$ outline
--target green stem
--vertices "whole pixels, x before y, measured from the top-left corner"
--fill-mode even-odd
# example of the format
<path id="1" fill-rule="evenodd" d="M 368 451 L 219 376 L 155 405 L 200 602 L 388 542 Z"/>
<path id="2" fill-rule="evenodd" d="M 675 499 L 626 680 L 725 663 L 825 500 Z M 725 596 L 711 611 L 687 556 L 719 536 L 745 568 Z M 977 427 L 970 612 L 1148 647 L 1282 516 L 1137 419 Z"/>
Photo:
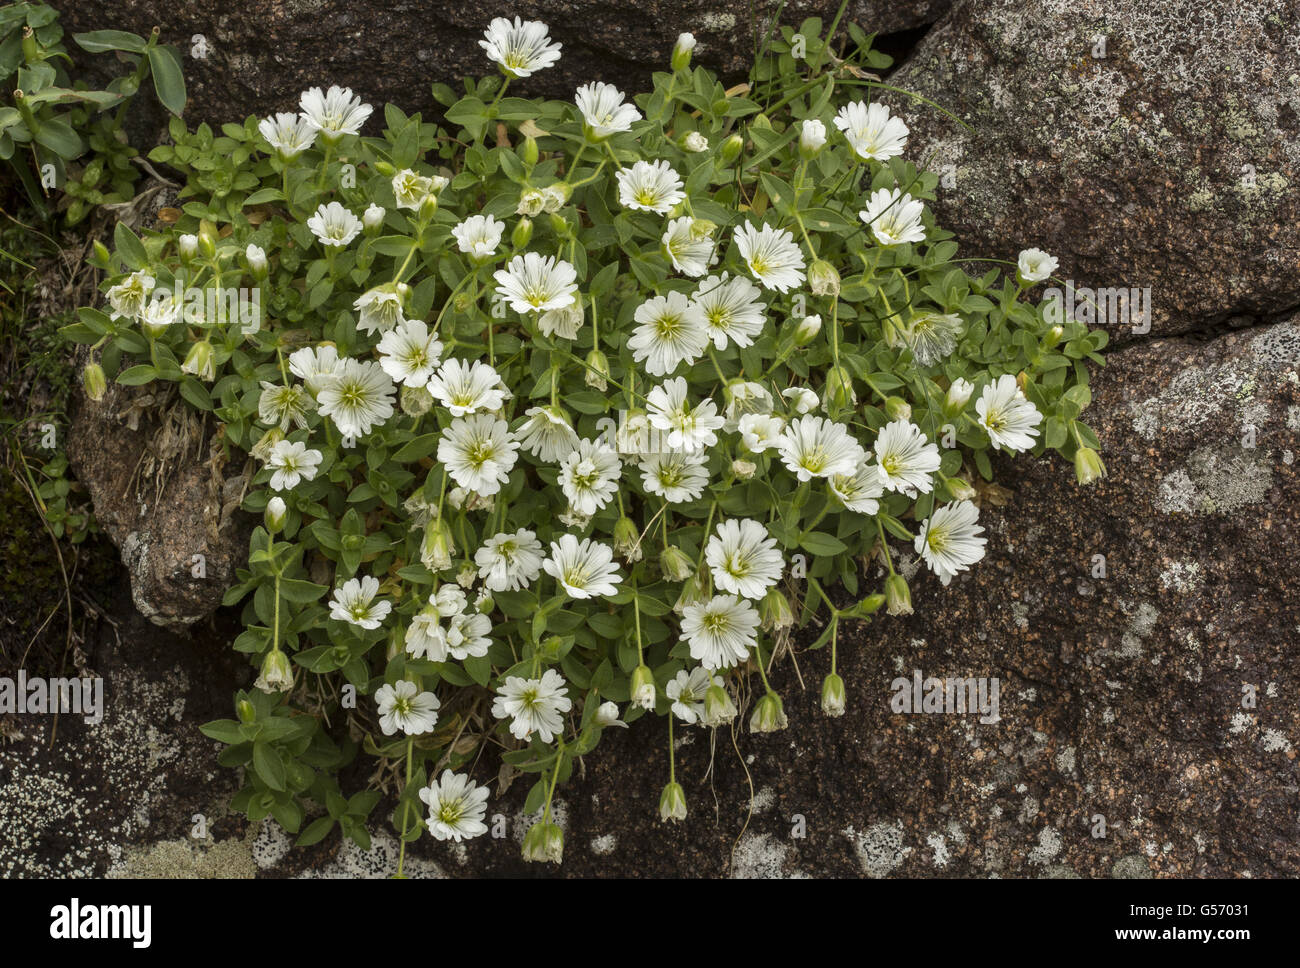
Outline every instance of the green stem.
<path id="1" fill-rule="evenodd" d="M 403 822 L 401 844 L 399 852 L 399 860 L 396 878 L 403 879 L 403 873 L 404 857 L 406 848 L 410 806 L 409 802 L 403 802 Z M 413 736 L 408 736 L 406 755 L 406 786 L 408 789 L 411 781 L 412 768 Z M 404 788 L 403 794 L 404 798 L 407 792 Z"/>

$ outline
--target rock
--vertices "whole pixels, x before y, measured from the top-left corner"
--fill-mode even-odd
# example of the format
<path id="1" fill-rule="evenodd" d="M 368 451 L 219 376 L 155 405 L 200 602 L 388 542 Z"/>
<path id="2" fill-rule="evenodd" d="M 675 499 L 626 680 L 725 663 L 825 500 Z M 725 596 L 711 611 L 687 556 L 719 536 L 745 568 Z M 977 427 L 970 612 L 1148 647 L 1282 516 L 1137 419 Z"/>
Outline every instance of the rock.
<path id="1" fill-rule="evenodd" d="M 245 566 L 253 519 L 238 509 L 247 480 L 242 462 L 229 468 L 212 421 L 204 419 L 171 391 L 126 388 L 111 383 L 102 403 L 94 403 L 78 393 L 71 416 L 67 451 L 73 470 L 89 491 L 99 523 L 118 548 L 129 573 L 133 601 L 139 612 L 158 625 L 181 629 L 210 615 L 235 579 L 235 568 Z"/>
<path id="2" fill-rule="evenodd" d="M 345 84 L 376 106 L 390 100 L 409 112 L 434 110 L 430 84 L 443 81 L 459 91 L 461 76 L 484 76 L 495 70 L 476 43 L 493 16 L 506 14 L 545 21 L 565 50 L 557 65 L 516 86 L 524 93 L 570 98 L 578 85 L 599 79 L 618 84 L 633 94 L 648 88 L 651 71 L 664 70 L 678 33 L 689 30 L 697 36 L 699 61 L 734 78 L 747 72 L 757 34 L 780 4 L 774 0 L 755 5 L 718 3 L 707 0 L 647 0 L 611 3 L 600 0 L 532 0 L 493 10 L 441 0 L 410 0 L 398 5 L 370 0 L 284 0 L 270 4 L 249 0 L 219 5 L 180 5 L 162 0 L 82 0 L 63 9 L 63 23 L 70 32 L 112 28 L 147 34 L 153 25 L 161 25 L 163 40 L 182 48 L 191 102 L 187 116 L 193 121 L 241 121 L 247 114 L 296 109 L 299 92 L 312 85 Z M 846 16 L 869 32 L 890 33 L 931 23 L 946 11 L 952 0 L 851 0 Z M 822 16 L 828 26 L 839 6 L 838 0 L 794 0 L 786 4 L 781 22 L 797 25 L 808 16 Z"/>
<path id="3" fill-rule="evenodd" d="M 925 96 L 963 119 L 970 131 L 925 104 L 892 96 L 913 132 L 907 156 L 949 173 L 935 208 L 939 221 L 962 241 L 964 251 L 1013 260 L 1022 246 L 1042 247 L 1061 258 L 1059 276 L 1086 287 L 1150 289 L 1151 334 L 1171 334 L 1230 324 L 1232 316 L 1269 317 L 1300 306 L 1300 141 L 1296 140 L 1300 93 L 1300 50 L 1294 42 L 1292 0 L 1251 0 L 1226 6 L 1179 0 L 1116 4 L 1097 0 L 983 0 L 961 4 L 926 36 L 890 83 Z M 1116 337 L 1129 329 L 1119 317 L 1111 324 Z"/>

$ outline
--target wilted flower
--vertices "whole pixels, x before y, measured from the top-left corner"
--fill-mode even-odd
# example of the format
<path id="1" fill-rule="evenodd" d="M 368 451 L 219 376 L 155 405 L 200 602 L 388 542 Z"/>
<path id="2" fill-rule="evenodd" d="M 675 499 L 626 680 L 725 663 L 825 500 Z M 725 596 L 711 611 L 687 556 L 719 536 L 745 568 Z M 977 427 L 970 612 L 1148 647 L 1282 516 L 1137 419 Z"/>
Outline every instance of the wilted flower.
<path id="1" fill-rule="evenodd" d="M 824 714 L 830 717 L 839 717 L 844 714 L 846 707 L 846 694 L 843 680 L 838 674 L 832 673 L 825 677 L 823 684 L 821 696 L 821 708 Z"/>
<path id="2" fill-rule="evenodd" d="M 548 862 L 558 864 L 562 863 L 563 847 L 563 831 L 553 823 L 539 822 L 530 827 L 525 834 L 522 851 L 523 860 L 530 862 Z"/>
<path id="3" fill-rule="evenodd" d="M 286 691 L 292 687 L 294 679 L 293 669 L 286 654 L 278 648 L 273 648 L 263 660 L 258 678 L 254 681 L 254 687 L 266 693 L 276 693 Z"/>
<path id="4" fill-rule="evenodd" d="M 769 691 L 757 702 L 750 721 L 751 732 L 760 733 L 774 732 L 787 728 L 788 720 L 784 712 L 782 700 L 775 692 Z"/>
<path id="5" fill-rule="evenodd" d="M 659 804 L 659 815 L 662 822 L 672 821 L 677 822 L 685 819 L 687 815 L 687 806 L 684 791 L 681 785 L 675 782 L 670 782 L 663 790 Z"/>

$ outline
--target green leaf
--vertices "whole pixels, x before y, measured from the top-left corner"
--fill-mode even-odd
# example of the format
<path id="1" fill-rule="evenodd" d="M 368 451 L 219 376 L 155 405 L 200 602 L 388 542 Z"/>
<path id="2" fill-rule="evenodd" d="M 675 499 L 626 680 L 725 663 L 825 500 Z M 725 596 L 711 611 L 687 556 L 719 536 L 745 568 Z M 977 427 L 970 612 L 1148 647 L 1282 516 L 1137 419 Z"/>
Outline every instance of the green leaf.
<path id="1" fill-rule="evenodd" d="M 101 53 L 111 51 L 125 51 L 133 53 L 141 53 L 148 47 L 145 39 L 134 33 L 116 30 L 98 30 L 73 35 L 73 40 L 85 50 L 91 53 Z"/>
<path id="2" fill-rule="evenodd" d="M 802 536 L 800 540 L 801 546 L 816 555 L 834 555 L 839 554 L 847 550 L 847 546 L 841 541 L 833 536 L 822 532 L 811 532 Z"/>
<path id="3" fill-rule="evenodd" d="M 253 751 L 253 764 L 255 772 L 271 789 L 281 792 L 285 790 L 285 767 L 280 755 L 275 748 L 264 742 L 254 742 Z"/>
<path id="4" fill-rule="evenodd" d="M 148 55 L 155 91 L 160 101 L 168 111 L 177 116 L 182 114 L 186 101 L 186 89 L 182 72 L 178 57 L 172 48 L 155 46 L 148 49 Z"/>
<path id="5" fill-rule="evenodd" d="M 49 119 L 42 122 L 33 135 L 36 142 L 66 160 L 71 160 L 79 156 L 83 150 L 83 144 L 80 137 L 66 122 L 56 119 Z"/>
<path id="6" fill-rule="evenodd" d="M 336 822 L 333 817 L 327 816 L 317 819 L 307 826 L 296 840 L 295 845 L 300 847 L 313 845 L 324 839 L 332 830 Z"/>
<path id="7" fill-rule="evenodd" d="M 119 221 L 115 227 L 114 238 L 114 244 L 118 254 L 130 269 L 141 269 L 148 265 L 149 261 L 147 253 L 141 241 L 127 225 Z"/>
<path id="8" fill-rule="evenodd" d="M 140 386 L 151 382 L 158 378 L 158 371 L 150 364 L 138 364 L 129 368 L 118 375 L 116 382 L 122 385 L 131 386 Z"/>
<path id="9" fill-rule="evenodd" d="M 436 450 L 441 437 L 441 433 L 432 433 L 418 436 L 401 447 L 393 454 L 392 459 L 398 463 L 411 463 L 431 454 Z"/>

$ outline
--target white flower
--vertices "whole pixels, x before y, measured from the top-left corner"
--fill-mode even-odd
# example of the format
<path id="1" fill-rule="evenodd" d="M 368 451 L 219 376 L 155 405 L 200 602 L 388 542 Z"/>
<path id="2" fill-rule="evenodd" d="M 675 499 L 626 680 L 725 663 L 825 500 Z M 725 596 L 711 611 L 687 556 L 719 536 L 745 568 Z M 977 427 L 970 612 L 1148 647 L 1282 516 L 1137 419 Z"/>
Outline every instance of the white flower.
<path id="1" fill-rule="evenodd" d="M 735 240 L 741 255 L 753 275 L 764 287 L 785 293 L 801 284 L 805 278 L 803 254 L 789 231 L 764 224 L 760 229 L 746 222 L 735 230 Z"/>
<path id="2" fill-rule="evenodd" d="M 702 604 L 687 604 L 683 611 L 680 638 L 689 643 L 691 657 L 711 671 L 731 667 L 748 658 L 750 648 L 756 645 L 756 630 L 759 623 L 759 613 L 746 602 L 732 595 L 719 595 Z"/>
<path id="3" fill-rule="evenodd" d="M 359 580 L 355 578 L 350 579 L 340 588 L 335 589 L 330 602 L 332 619 L 349 623 L 370 630 L 378 628 L 391 609 L 391 603 L 386 600 L 373 601 L 379 590 L 379 581 L 371 575 Z"/>
<path id="4" fill-rule="evenodd" d="M 520 200 L 516 209 L 516 213 L 530 218 L 540 214 L 545 208 L 546 199 L 541 190 L 533 188 L 527 188 L 521 192 Z"/>
<path id="5" fill-rule="evenodd" d="M 957 412 L 964 409 L 974 391 L 973 383 L 958 377 L 950 386 L 946 395 L 945 407 L 952 412 Z"/>
<path id="6" fill-rule="evenodd" d="M 1027 450 L 1033 447 L 1039 432 L 1036 427 L 1042 420 L 1042 415 L 1032 403 L 1026 399 L 1014 376 L 1004 374 L 994 383 L 986 386 L 976 404 L 979 424 L 985 429 L 994 445 L 1016 452 Z"/>
<path id="7" fill-rule="evenodd" d="M 392 685 L 384 684 L 376 691 L 375 696 L 380 716 L 380 725 L 384 735 L 391 735 L 400 729 L 405 735 L 420 735 L 432 731 L 437 722 L 440 702 L 433 692 L 420 692 L 416 684 L 408 680 L 401 680 Z"/>
<path id="8" fill-rule="evenodd" d="M 263 273 L 267 268 L 267 260 L 265 250 L 250 242 L 246 247 L 245 252 L 245 257 L 250 271 L 256 274 Z"/>
<path id="9" fill-rule="evenodd" d="M 818 395 L 811 389 L 804 387 L 791 387 L 782 391 L 782 395 L 796 415 L 806 415 L 816 410 L 820 403 Z"/>
<path id="10" fill-rule="evenodd" d="M 282 160 L 287 160 L 295 157 L 312 146 L 317 136 L 317 128 L 304 117 L 288 112 L 280 112 L 259 121 L 258 129 L 262 136 L 278 154 Z"/>
<path id="11" fill-rule="evenodd" d="M 725 350 L 730 340 L 740 347 L 748 347 L 762 331 L 765 320 L 763 304 L 760 299 L 760 290 L 749 280 L 743 277 L 730 277 L 725 271 L 718 276 L 710 276 L 701 282 L 692 298 L 691 313 L 705 329 L 718 351 Z"/>
<path id="12" fill-rule="evenodd" d="M 197 234 L 187 233 L 179 236 L 177 241 L 178 253 L 183 260 L 187 260 L 193 257 L 198 251 L 198 238 Z"/>
<path id="13" fill-rule="evenodd" d="M 865 451 L 844 425 L 820 417 L 806 416 L 793 419 L 780 438 L 777 446 L 784 464 L 802 483 L 815 477 L 824 478 L 853 473 L 866 459 Z"/>
<path id="14" fill-rule="evenodd" d="M 1022 281 L 1026 284 L 1033 284 L 1047 280 L 1056 272 L 1059 266 L 1058 260 L 1041 249 L 1035 248 L 1029 248 L 1019 252 L 1018 263 L 1018 273 Z"/>
<path id="15" fill-rule="evenodd" d="M 825 145 L 827 134 L 825 124 L 817 119 L 807 119 L 802 122 L 800 133 L 800 150 L 807 155 L 814 155 Z"/>
<path id="16" fill-rule="evenodd" d="M 682 193 L 683 183 L 679 176 L 667 161 L 660 160 L 656 162 L 638 161 L 629 168 L 619 170 L 616 174 L 619 190 L 619 200 L 623 206 L 631 209 L 666 214 L 686 196 Z"/>
<path id="17" fill-rule="evenodd" d="M 376 348 L 381 355 L 380 364 L 384 371 L 397 383 L 412 387 L 422 387 L 429 383 L 443 348 L 435 333 L 430 333 L 425 323 L 420 320 L 409 320 L 399 324 L 396 328 L 384 334 Z"/>
<path id="18" fill-rule="evenodd" d="M 753 413 L 743 416 L 739 422 L 738 427 L 744 447 L 752 453 L 760 453 L 777 445 L 785 426 L 785 420 L 778 415 Z"/>
<path id="19" fill-rule="evenodd" d="M 914 547 L 932 571 L 939 577 L 942 584 L 947 586 L 956 574 L 982 559 L 985 553 L 986 538 L 978 536 L 985 530 L 977 524 L 978 509 L 972 502 L 963 500 L 938 507 L 923 524 L 914 542 Z"/>
<path id="20" fill-rule="evenodd" d="M 758 600 L 780 579 L 784 564 L 783 557 L 774 540 L 761 523 L 750 519 L 730 519 L 719 524 L 714 535 L 709 538 L 705 548 L 705 558 L 711 570 L 713 579 L 718 588 L 745 598 Z"/>
<path id="21" fill-rule="evenodd" d="M 929 493 L 933 485 L 931 475 L 940 467 L 941 459 L 937 446 L 927 439 L 921 428 L 907 420 L 900 419 L 891 422 L 880 430 L 874 445 L 878 476 L 884 489 L 892 491 Z"/>
<path id="22" fill-rule="evenodd" d="M 676 451 L 665 453 L 652 453 L 639 462 L 644 487 L 648 493 L 661 497 L 669 503 L 685 503 L 699 499 L 708 481 L 704 457 L 698 454 Z"/>
<path id="23" fill-rule="evenodd" d="M 526 420 L 516 433 L 519 444 L 525 451 L 545 462 L 555 463 L 577 446 L 579 438 L 565 414 L 556 407 L 533 407 L 525 412 Z"/>
<path id="24" fill-rule="evenodd" d="M 405 650 L 415 658 L 422 658 L 436 662 L 445 662 L 448 656 L 446 631 L 441 626 L 441 616 L 436 608 L 424 608 L 414 616 L 407 628 L 404 636 Z"/>
<path id="25" fill-rule="evenodd" d="M 715 684 L 721 686 L 723 681 L 701 666 L 690 671 L 680 670 L 674 679 L 665 685 L 665 694 L 672 702 L 672 712 L 688 724 L 694 725 L 702 720 L 705 712 L 705 699 L 708 689 Z"/>
<path id="26" fill-rule="evenodd" d="M 561 714 L 570 711 L 572 704 L 567 696 L 565 679 L 556 671 L 550 668 L 538 679 L 526 679 L 510 675 L 499 688 L 491 710 L 497 719 L 511 718 L 510 733 L 520 739 L 528 739 L 535 731 L 544 743 L 550 743 L 556 734 L 563 732 L 563 720 Z"/>
<path id="27" fill-rule="evenodd" d="M 561 459 L 558 478 L 559 483 L 573 510 L 579 513 L 591 515 L 606 506 L 615 494 L 621 470 L 621 463 L 616 452 L 604 442 L 582 439 L 574 450 Z"/>
<path id="28" fill-rule="evenodd" d="M 864 463 L 853 474 L 835 475 L 829 479 L 828 486 L 833 495 L 850 511 L 867 515 L 875 515 L 879 510 L 879 499 L 883 494 L 883 485 L 879 472 L 875 467 Z"/>
<path id="29" fill-rule="evenodd" d="M 306 414 L 315 409 L 315 404 L 300 385 L 293 384 L 284 386 L 261 380 L 262 393 L 259 398 L 259 422 L 270 425 L 278 424 L 281 430 L 287 432 L 291 423 L 301 429 L 306 428 Z"/>
<path id="30" fill-rule="evenodd" d="M 382 226 L 387 211 L 382 206 L 372 203 L 367 207 L 362 216 L 363 228 L 367 230 L 376 230 Z"/>
<path id="31" fill-rule="evenodd" d="M 108 290 L 107 299 L 116 316 L 133 319 L 141 315 L 155 285 L 155 278 L 145 270 L 139 270 L 131 274 Z"/>
<path id="32" fill-rule="evenodd" d="M 563 534 L 557 542 L 551 542 L 551 555 L 543 563 L 544 570 L 556 580 L 573 599 L 584 599 L 615 594 L 621 579 L 613 562 L 613 552 L 607 545 L 588 539 L 578 540 L 573 534 Z"/>
<path id="33" fill-rule="evenodd" d="M 686 151 L 693 153 L 698 153 L 708 150 L 709 144 L 708 138 L 696 129 L 687 133 L 683 141 L 682 146 Z"/>
<path id="34" fill-rule="evenodd" d="M 714 242 L 708 231 L 704 230 L 703 223 L 688 216 L 683 216 L 670 221 L 662 237 L 662 242 L 675 269 L 690 277 L 702 277 L 717 258 Z"/>
<path id="35" fill-rule="evenodd" d="M 319 411 L 324 416 L 330 416 L 338 429 L 346 436 L 358 437 L 369 433 L 373 426 L 384 423 L 392 416 L 395 390 L 394 384 L 382 367 L 373 361 L 359 361 L 349 358 L 340 362 L 333 375 L 325 382 L 318 394 Z"/>
<path id="36" fill-rule="evenodd" d="M 362 230 L 362 223 L 352 212 L 337 201 L 332 201 L 327 204 L 321 204 L 314 215 L 307 220 L 307 226 L 323 246 L 344 247 L 351 243 Z"/>
<path id="37" fill-rule="evenodd" d="M 467 598 L 465 592 L 456 584 L 442 584 L 429 599 L 429 603 L 438 613 L 443 618 L 449 618 L 459 614 L 467 608 Z"/>
<path id="38" fill-rule="evenodd" d="M 641 119 L 642 115 L 633 105 L 626 103 L 624 94 L 611 85 L 601 82 L 579 86 L 575 96 L 575 103 L 583 118 L 592 137 L 597 140 L 602 140 L 616 133 L 628 131 L 633 123 Z"/>
<path id="39" fill-rule="evenodd" d="M 520 529 L 512 533 L 500 533 L 486 540 L 484 544 L 475 554 L 475 562 L 478 567 L 478 575 L 488 589 L 495 592 L 520 590 L 529 586 L 540 575 L 543 559 L 543 549 L 534 532 L 526 529 Z"/>
<path id="40" fill-rule="evenodd" d="M 319 392 L 338 369 L 340 364 L 335 346 L 325 343 L 317 348 L 305 347 L 292 353 L 289 358 L 289 366 L 290 372 L 302 379 L 308 390 L 315 395 Z"/>
<path id="41" fill-rule="evenodd" d="M 453 419 L 450 425 L 443 433 L 438 446 L 437 457 L 457 484 L 483 495 L 495 495 L 508 480 L 510 471 L 515 466 L 518 445 L 510 434 L 507 422 L 490 414 L 482 413 Z"/>
<path id="42" fill-rule="evenodd" d="M 634 319 L 637 324 L 627 344 L 636 362 L 645 364 L 646 371 L 653 376 L 670 375 L 683 361 L 692 364 L 707 350 L 708 336 L 698 315 L 691 313 L 690 301 L 684 294 L 674 291 L 648 299 L 635 310 Z"/>
<path id="43" fill-rule="evenodd" d="M 880 188 L 870 196 L 866 208 L 859 213 L 860 219 L 870 227 L 877 241 L 886 246 L 925 241 L 925 230 L 921 223 L 924 203 L 898 191 Z"/>
<path id="44" fill-rule="evenodd" d="M 482 411 L 486 412 L 495 411 L 501 408 L 506 396 L 506 390 L 497 371 L 490 365 L 481 361 L 467 363 L 455 358 L 448 358 L 428 382 L 428 390 L 441 404 L 449 409 L 453 417 L 459 417 Z"/>
<path id="45" fill-rule="evenodd" d="M 447 768 L 440 779 L 419 790 L 420 797 L 429 808 L 427 826 L 433 837 L 440 841 L 453 840 L 457 842 L 482 835 L 489 829 L 485 823 L 488 789 L 473 782 L 468 776 L 455 774 Z"/>
<path id="46" fill-rule="evenodd" d="M 963 327 L 960 317 L 955 314 L 942 314 L 931 312 L 923 312 L 912 317 L 903 335 L 917 362 L 924 366 L 934 365 L 949 356 L 955 349 Z"/>
<path id="47" fill-rule="evenodd" d="M 595 715 L 595 720 L 598 725 L 603 727 L 612 726 L 627 728 L 628 724 L 620 720 L 620 712 L 616 703 L 612 701 L 606 701 L 599 706 Z"/>
<path id="48" fill-rule="evenodd" d="M 323 456 L 321 451 L 307 448 L 305 443 L 281 440 L 274 445 L 265 466 L 273 471 L 269 486 L 274 490 L 290 490 L 296 487 L 300 480 L 313 480 Z"/>
<path id="49" fill-rule="evenodd" d="M 457 224 L 451 231 L 460 251 L 467 254 L 476 262 L 483 263 L 491 259 L 500 243 L 505 225 L 490 215 L 474 215 Z"/>
<path id="50" fill-rule="evenodd" d="M 404 321 L 403 309 L 405 297 L 410 288 L 404 284 L 385 284 L 368 290 L 353 302 L 353 309 L 359 313 L 357 328 L 372 336 L 376 331 L 385 333 Z"/>
<path id="51" fill-rule="evenodd" d="M 694 451 L 717 443 L 716 431 L 722 428 L 724 421 L 712 400 L 705 400 L 692 409 L 687 400 L 687 384 L 684 378 L 677 377 L 668 380 L 651 390 L 647 398 L 647 416 L 651 425 L 658 430 L 667 432 L 667 446 Z"/>
<path id="52" fill-rule="evenodd" d="M 576 339 L 584 320 L 584 312 L 581 300 L 576 300 L 569 305 L 559 309 L 554 309 L 543 313 L 538 322 L 539 330 L 548 337 L 557 336 L 567 339 Z"/>
<path id="53" fill-rule="evenodd" d="M 351 89 L 332 85 L 325 94 L 319 88 L 313 87 L 302 93 L 300 100 L 301 116 L 305 123 L 318 132 L 322 140 L 333 143 L 341 139 L 344 135 L 357 134 L 374 109 L 363 103 L 360 97 L 354 97 Z"/>
<path id="54" fill-rule="evenodd" d="M 426 197 L 434 192 L 434 183 L 431 177 L 421 175 L 410 169 L 404 169 L 395 173 L 391 181 L 391 185 L 398 209 L 418 210 Z"/>
<path id="55" fill-rule="evenodd" d="M 546 24 L 535 21 L 524 21 L 516 15 L 513 25 L 508 18 L 494 18 L 479 43 L 486 53 L 489 59 L 497 63 L 508 76 L 522 78 L 552 65 L 559 59 L 562 45 L 551 41 Z"/>
<path id="56" fill-rule="evenodd" d="M 876 103 L 869 106 L 858 100 L 841 107 L 833 123 L 842 131 L 857 156 L 865 160 L 885 161 L 902 153 L 909 133 L 908 127 L 901 119 L 892 116 L 884 105 Z"/>
<path id="57" fill-rule="evenodd" d="M 576 273 L 572 265 L 565 261 L 529 252 L 524 255 L 512 258 L 506 269 L 494 271 L 494 277 L 498 284 L 496 291 L 499 296 L 508 301 L 512 309 L 519 313 L 542 312 L 568 307 L 576 301 Z"/>
<path id="58" fill-rule="evenodd" d="M 451 617 L 446 635 L 449 654 L 460 662 L 470 657 L 481 657 L 486 656 L 491 645 L 491 641 L 488 634 L 491 630 L 491 620 L 484 614 L 463 612 Z"/>

